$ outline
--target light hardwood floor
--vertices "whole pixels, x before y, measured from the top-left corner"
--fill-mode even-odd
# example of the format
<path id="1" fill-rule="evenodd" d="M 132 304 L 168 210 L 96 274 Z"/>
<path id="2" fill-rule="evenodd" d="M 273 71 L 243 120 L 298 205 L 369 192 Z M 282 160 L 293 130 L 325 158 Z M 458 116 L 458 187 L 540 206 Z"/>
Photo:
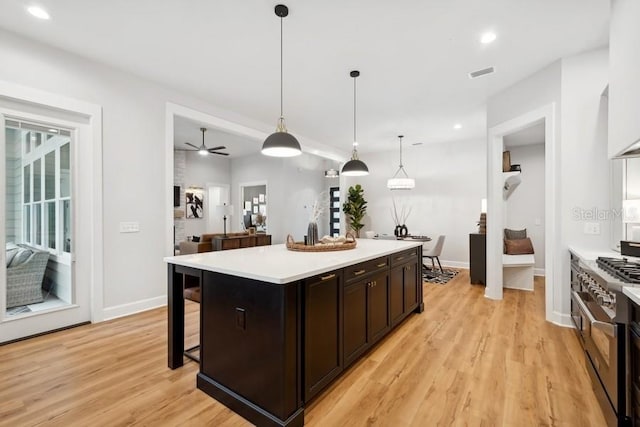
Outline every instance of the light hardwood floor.
<path id="1" fill-rule="evenodd" d="M 447 285 L 424 284 L 426 312 L 409 318 L 306 408 L 305 419 L 307 426 L 347 426 L 368 425 L 391 426 L 605 426 L 604 420 L 592 391 L 578 342 L 572 331 L 544 322 L 544 283 L 536 278 L 535 292 L 505 291 L 503 302 L 484 299 L 484 286 L 470 286 L 468 272 L 464 270 Z M 173 372 L 166 367 L 166 308 L 147 312 L 99 324 L 86 326 L 0 347 L 0 426 L 99 426 L 142 425 L 245 426 L 250 424 L 194 387 L 197 363 L 189 362 Z M 187 307 L 189 329 L 196 332 L 198 305 L 189 303 Z M 198 340 L 194 332 L 187 341 Z"/>

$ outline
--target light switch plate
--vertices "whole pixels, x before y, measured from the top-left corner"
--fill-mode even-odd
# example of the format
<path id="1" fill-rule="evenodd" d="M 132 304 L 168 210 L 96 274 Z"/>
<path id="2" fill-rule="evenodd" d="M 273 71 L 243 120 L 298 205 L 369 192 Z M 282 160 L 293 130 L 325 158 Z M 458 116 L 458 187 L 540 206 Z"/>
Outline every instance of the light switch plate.
<path id="1" fill-rule="evenodd" d="M 135 233 L 140 231 L 139 224 L 139 222 L 120 222 L 119 226 L 120 232 L 121 233 Z"/>
<path id="2" fill-rule="evenodd" d="M 597 235 L 601 234 L 600 233 L 600 224 L 596 222 L 586 222 L 584 225 L 584 231 L 583 229 L 584 234 Z"/>

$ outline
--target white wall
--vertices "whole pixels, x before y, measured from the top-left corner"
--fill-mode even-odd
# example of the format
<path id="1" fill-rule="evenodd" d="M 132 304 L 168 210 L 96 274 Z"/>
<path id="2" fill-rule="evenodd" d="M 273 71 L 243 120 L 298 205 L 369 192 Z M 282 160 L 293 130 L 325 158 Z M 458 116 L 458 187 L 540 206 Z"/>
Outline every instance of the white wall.
<path id="1" fill-rule="evenodd" d="M 534 144 L 509 148 L 512 164 L 520 164 L 522 169 L 521 176 L 521 182 L 506 202 L 506 228 L 515 229 L 527 228 L 527 236 L 531 239 L 535 253 L 535 267 L 539 272 L 544 269 L 545 263 L 545 150 L 544 143 Z"/>
<path id="2" fill-rule="evenodd" d="M 162 260 L 165 255 L 166 217 L 165 159 L 164 140 L 166 103 L 171 102 L 189 107 L 217 117 L 270 133 L 273 125 L 256 122 L 192 97 L 185 96 L 136 76 L 0 30 L 1 80 L 39 89 L 100 105 L 103 110 L 103 138 L 104 234 L 103 238 L 104 258 L 104 308 L 113 313 L 131 312 L 164 303 L 166 299 L 166 268 Z M 140 225 L 140 233 L 119 233 L 120 221 L 137 221 Z"/>
<path id="3" fill-rule="evenodd" d="M 267 181 L 267 232 L 272 235 L 272 244 L 284 243 L 287 234 L 291 234 L 296 241 L 301 241 L 306 234 L 309 220 L 310 206 L 317 197 L 325 190 L 327 183 L 324 177 L 325 163 L 323 159 L 303 152 L 302 156 L 291 158 L 273 158 L 259 154 L 239 158 L 231 159 L 231 181 L 232 203 L 237 206 L 242 206 L 239 191 L 240 184 Z M 324 218 L 318 225 L 320 235 L 328 234 L 328 219 Z M 232 232 L 241 230 L 239 218 L 231 223 Z"/>
<path id="4" fill-rule="evenodd" d="M 370 174 L 364 177 L 343 177 L 345 185 L 341 193 L 346 194 L 348 187 L 360 183 L 364 189 L 364 197 L 369 203 L 361 235 L 369 229 L 381 234 L 393 235 L 395 224 L 391 215 L 394 198 L 398 208 L 405 206 L 412 209 L 406 223 L 409 233 L 418 235 L 427 235 L 433 238 L 439 235 L 446 235 L 441 261 L 447 265 L 468 267 L 469 257 L 469 233 L 477 233 L 481 207 L 481 200 L 486 197 L 486 144 L 484 140 L 467 141 L 403 147 L 403 163 L 408 175 L 416 180 L 416 188 L 408 191 L 391 191 L 386 187 L 387 179 L 392 177 L 398 167 L 399 151 L 360 154 L 360 158 L 367 164 Z"/>

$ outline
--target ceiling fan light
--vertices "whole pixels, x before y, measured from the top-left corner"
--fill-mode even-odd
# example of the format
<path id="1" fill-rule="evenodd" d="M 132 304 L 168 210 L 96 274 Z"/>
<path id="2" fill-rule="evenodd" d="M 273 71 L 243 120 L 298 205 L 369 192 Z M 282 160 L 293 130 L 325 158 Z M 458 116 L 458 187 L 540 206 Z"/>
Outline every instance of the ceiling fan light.
<path id="1" fill-rule="evenodd" d="M 387 188 L 391 190 L 409 190 L 415 188 L 415 180 L 412 178 L 392 178 L 387 180 Z"/>
<path id="2" fill-rule="evenodd" d="M 205 156 L 209 154 L 206 148 L 203 147 L 198 150 L 198 154 L 202 155 L 200 156 Z"/>
<path id="3" fill-rule="evenodd" d="M 346 176 L 365 176 L 369 174 L 368 168 L 365 163 L 358 159 L 352 159 L 345 163 L 342 169 L 341 173 Z"/>
<path id="4" fill-rule="evenodd" d="M 299 143 L 294 136 L 286 132 L 280 131 L 276 131 L 265 139 L 261 152 L 264 155 L 276 157 L 293 157 L 301 154 L 301 148 Z"/>

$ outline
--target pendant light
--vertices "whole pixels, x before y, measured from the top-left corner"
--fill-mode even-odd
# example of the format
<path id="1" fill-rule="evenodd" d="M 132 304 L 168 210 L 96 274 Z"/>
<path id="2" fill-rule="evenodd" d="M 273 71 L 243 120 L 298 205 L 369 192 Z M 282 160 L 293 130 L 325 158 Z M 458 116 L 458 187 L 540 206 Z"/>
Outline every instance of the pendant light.
<path id="1" fill-rule="evenodd" d="M 398 136 L 399 140 L 400 152 L 400 162 L 399 167 L 394 176 L 387 181 L 387 187 L 392 190 L 407 190 L 415 188 L 415 181 L 413 178 L 409 178 L 408 175 L 404 169 L 402 162 L 402 141 L 403 135 Z M 401 171 L 404 176 L 404 178 L 400 175 Z"/>
<path id="2" fill-rule="evenodd" d="M 354 126 L 353 149 L 351 158 L 343 167 L 341 173 L 346 176 L 364 176 L 369 174 L 368 168 L 365 163 L 358 159 L 357 146 L 358 144 L 356 136 L 356 78 L 360 75 L 359 71 L 355 70 L 350 72 L 350 76 L 353 78 L 354 86 Z"/>
<path id="3" fill-rule="evenodd" d="M 283 18 L 288 15 L 288 8 L 284 5 L 280 4 L 275 6 L 275 15 L 279 17 L 281 22 L 280 46 L 280 117 L 275 132 L 266 138 L 263 144 L 261 151 L 263 155 L 278 157 L 291 157 L 299 155 L 302 153 L 300 145 L 296 138 L 292 135 L 288 133 L 283 113 Z"/>

